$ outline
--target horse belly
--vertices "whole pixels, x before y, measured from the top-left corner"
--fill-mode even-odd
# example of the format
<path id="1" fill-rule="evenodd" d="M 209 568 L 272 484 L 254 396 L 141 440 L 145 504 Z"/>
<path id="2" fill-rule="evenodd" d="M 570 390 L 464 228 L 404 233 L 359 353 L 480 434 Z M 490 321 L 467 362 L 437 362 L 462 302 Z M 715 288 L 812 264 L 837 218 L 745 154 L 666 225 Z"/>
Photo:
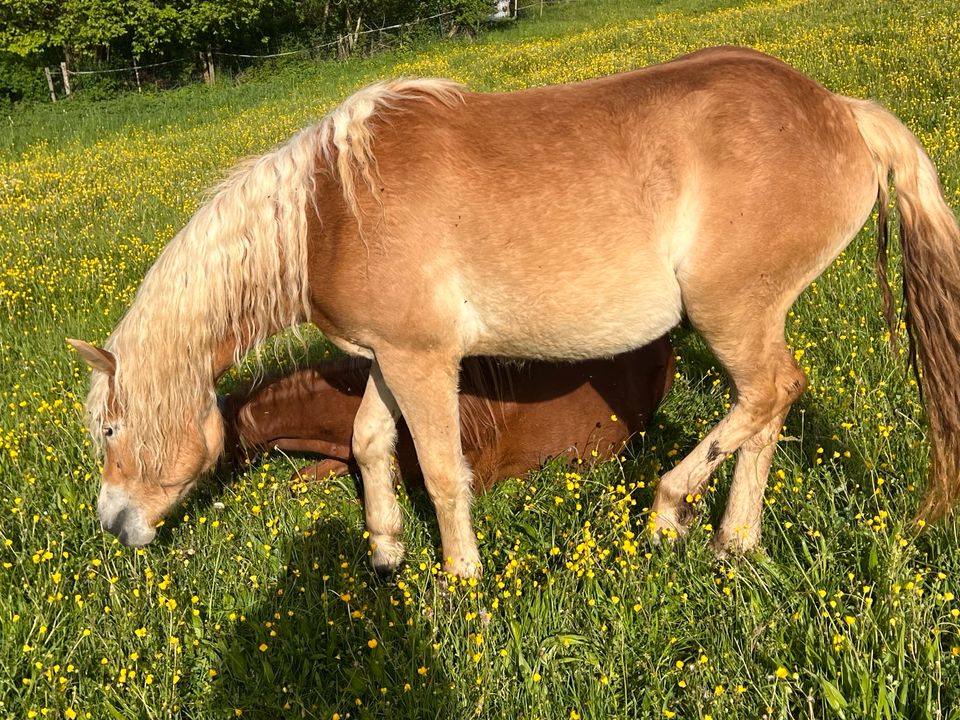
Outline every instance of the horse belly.
<path id="1" fill-rule="evenodd" d="M 605 265 L 594 272 L 582 267 L 553 272 L 534 284 L 498 283 L 468 295 L 472 302 L 464 302 L 460 317 L 467 353 L 558 360 L 575 360 L 614 355 L 646 344 L 660 337 L 679 322 L 682 312 L 680 287 L 671 269 L 664 263 L 637 262 Z"/>

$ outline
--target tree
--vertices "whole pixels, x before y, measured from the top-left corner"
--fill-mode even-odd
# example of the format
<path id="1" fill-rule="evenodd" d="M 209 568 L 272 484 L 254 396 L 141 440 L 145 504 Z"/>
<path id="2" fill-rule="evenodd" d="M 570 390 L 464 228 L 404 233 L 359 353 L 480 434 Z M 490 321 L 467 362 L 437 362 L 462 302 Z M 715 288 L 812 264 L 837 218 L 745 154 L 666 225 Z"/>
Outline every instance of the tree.
<path id="1" fill-rule="evenodd" d="M 183 36 L 190 43 L 198 47 L 211 44 L 220 45 L 245 34 L 255 27 L 265 11 L 272 10 L 274 3 L 270 0 L 190 0 L 181 10 Z"/>
<path id="2" fill-rule="evenodd" d="M 100 61 L 108 60 L 112 46 L 119 40 L 126 37 L 128 30 L 126 1 L 122 0 L 64 0 L 60 6 L 61 11 L 58 20 L 58 28 L 66 56 L 90 56 Z"/>
<path id="3" fill-rule="evenodd" d="M 0 51 L 5 51 L 24 58 L 39 54 L 51 47 L 59 47 L 63 41 L 58 22 L 60 14 L 60 2 L 53 0 L 0 0 Z"/>

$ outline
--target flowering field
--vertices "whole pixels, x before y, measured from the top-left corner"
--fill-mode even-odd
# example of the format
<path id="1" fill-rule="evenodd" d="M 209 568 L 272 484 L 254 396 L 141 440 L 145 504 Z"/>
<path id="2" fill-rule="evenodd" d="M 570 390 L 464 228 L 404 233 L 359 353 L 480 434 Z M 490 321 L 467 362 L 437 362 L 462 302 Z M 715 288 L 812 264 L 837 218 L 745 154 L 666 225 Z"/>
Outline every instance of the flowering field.
<path id="1" fill-rule="evenodd" d="M 583 78 L 641 66 L 710 44 L 742 43 L 776 54 L 841 93 L 881 100 L 916 132 L 939 167 L 949 202 L 960 209 L 960 0 L 907 4 L 892 0 L 728 2 L 582 0 L 471 41 L 417 46 L 366 61 L 280 68 L 235 87 L 199 88 L 96 105 L 48 106 L 4 121 L 0 155 L 0 717 L 611 718 L 960 717 L 960 550 L 955 520 L 918 534 L 913 518 L 926 473 L 926 444 L 916 385 L 887 347 L 873 270 L 872 227 L 802 296 L 788 319 L 789 341 L 810 379 L 810 390 L 789 416 L 767 494 L 765 553 L 728 563 L 716 563 L 706 547 L 724 500 L 731 467 L 724 466 L 703 499 L 704 514 L 685 544 L 654 550 L 642 535 L 658 472 L 695 444 L 730 404 L 726 386 L 711 356 L 695 337 L 677 330 L 678 378 L 657 422 L 620 460 L 595 467 L 552 464 L 528 478 L 509 480 L 476 501 L 474 515 L 487 574 L 480 581 L 460 582 L 438 573 L 438 533 L 423 491 L 399 492 L 406 515 L 407 561 L 395 579 L 377 582 L 370 570 L 355 484 L 349 479 L 310 484 L 289 480 L 301 459 L 275 455 L 253 465 L 233 484 L 216 478 L 167 522 L 154 546 L 129 550 L 99 531 L 94 507 L 99 471 L 81 422 L 87 370 L 65 344 L 67 335 L 102 342 L 123 312 L 150 262 L 197 206 L 203 193 L 238 157 L 266 150 L 370 80 L 397 75 L 446 75 L 480 89 L 510 89 Z"/>

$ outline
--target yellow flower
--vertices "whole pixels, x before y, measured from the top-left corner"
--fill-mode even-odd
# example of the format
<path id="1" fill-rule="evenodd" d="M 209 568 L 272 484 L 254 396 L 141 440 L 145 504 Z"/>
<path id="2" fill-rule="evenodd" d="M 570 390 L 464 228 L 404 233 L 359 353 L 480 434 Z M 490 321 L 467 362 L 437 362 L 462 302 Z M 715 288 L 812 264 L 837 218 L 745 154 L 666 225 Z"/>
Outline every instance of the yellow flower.
<path id="1" fill-rule="evenodd" d="M 265 643 L 261 643 L 258 647 L 259 651 L 263 653 L 267 651 L 268 647 L 269 646 Z"/>
<path id="2" fill-rule="evenodd" d="M 788 675 L 788 671 L 784 666 L 779 666 L 775 672 L 776 677 L 780 679 L 785 679 Z"/>
<path id="3" fill-rule="evenodd" d="M 375 638 L 371 638 L 373 639 L 368 640 L 367 644 L 370 649 L 373 649 L 377 647 L 378 643 L 378 642 Z"/>

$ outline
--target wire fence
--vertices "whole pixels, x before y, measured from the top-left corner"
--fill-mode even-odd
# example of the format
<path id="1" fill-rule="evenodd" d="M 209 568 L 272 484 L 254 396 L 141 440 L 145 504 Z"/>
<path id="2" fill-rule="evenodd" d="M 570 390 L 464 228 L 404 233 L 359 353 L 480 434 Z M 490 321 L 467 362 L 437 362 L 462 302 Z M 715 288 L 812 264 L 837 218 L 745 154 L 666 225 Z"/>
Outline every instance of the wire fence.
<path id="1" fill-rule="evenodd" d="M 342 34 L 331 40 L 275 53 L 253 54 L 210 49 L 195 56 L 142 64 L 135 61 L 123 67 L 75 69 L 62 62 L 59 68 L 44 68 L 51 100 L 55 102 L 63 97 L 79 93 L 96 95 L 125 90 L 166 89 L 202 81 L 213 83 L 219 74 L 238 75 L 264 61 L 275 61 L 299 56 L 321 60 L 333 57 L 343 58 L 360 51 L 371 53 L 395 47 L 406 31 L 434 22 L 439 23 L 438 31 L 444 33 L 443 21 L 459 13 L 455 10 L 447 10 L 430 16 L 374 28 L 362 28 L 359 23 L 354 31 Z M 541 15 L 546 6 L 568 3 L 576 0 L 530 0 L 522 5 L 520 0 L 497 0 L 490 5 L 493 11 L 487 20 L 492 23 L 515 20 L 529 11 L 538 11 Z"/>

